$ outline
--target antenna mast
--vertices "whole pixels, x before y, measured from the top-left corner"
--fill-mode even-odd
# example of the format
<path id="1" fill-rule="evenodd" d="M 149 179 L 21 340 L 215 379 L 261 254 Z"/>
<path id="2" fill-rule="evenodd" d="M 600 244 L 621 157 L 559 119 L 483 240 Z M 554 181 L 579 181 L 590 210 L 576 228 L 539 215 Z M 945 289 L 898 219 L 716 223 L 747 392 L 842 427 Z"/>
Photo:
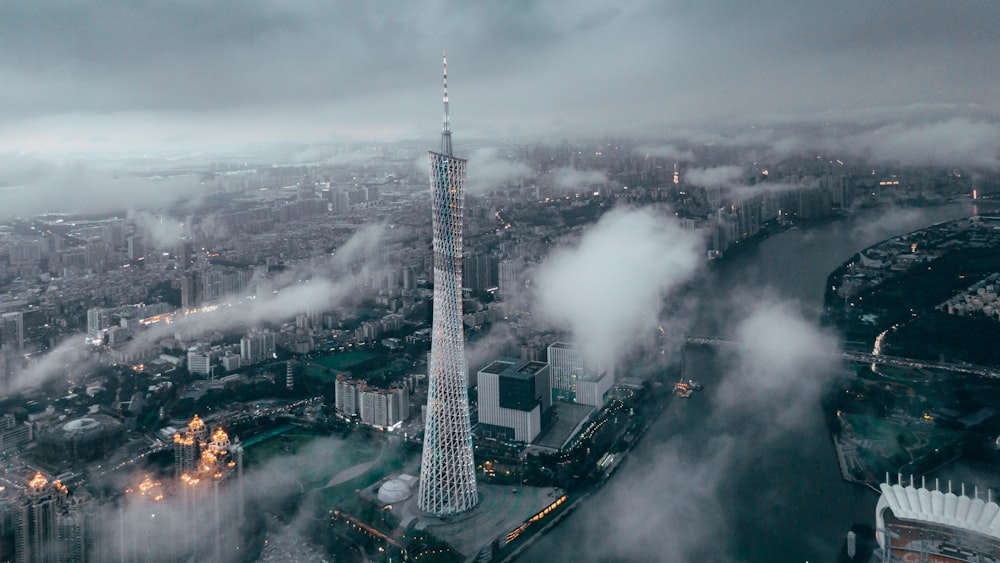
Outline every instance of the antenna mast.
<path id="1" fill-rule="evenodd" d="M 441 144 L 441 152 L 449 156 L 453 156 L 450 125 L 449 110 L 449 103 L 447 85 L 447 72 L 446 51 L 444 51 L 442 56 L 443 58 L 443 106 L 444 110 L 442 135 Z"/>

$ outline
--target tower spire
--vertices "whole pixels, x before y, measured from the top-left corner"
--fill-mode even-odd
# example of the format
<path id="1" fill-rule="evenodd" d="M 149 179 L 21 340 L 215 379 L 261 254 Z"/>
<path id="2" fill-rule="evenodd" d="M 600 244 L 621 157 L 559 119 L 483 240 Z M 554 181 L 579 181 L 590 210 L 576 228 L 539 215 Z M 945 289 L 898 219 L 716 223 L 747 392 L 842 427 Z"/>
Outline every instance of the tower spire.
<path id="1" fill-rule="evenodd" d="M 441 144 L 441 152 L 449 156 L 453 156 L 452 149 L 449 110 L 449 102 L 447 84 L 447 68 L 446 51 L 443 51 L 442 57 L 443 61 L 443 107 L 444 111 L 443 118 L 443 126 Z"/>

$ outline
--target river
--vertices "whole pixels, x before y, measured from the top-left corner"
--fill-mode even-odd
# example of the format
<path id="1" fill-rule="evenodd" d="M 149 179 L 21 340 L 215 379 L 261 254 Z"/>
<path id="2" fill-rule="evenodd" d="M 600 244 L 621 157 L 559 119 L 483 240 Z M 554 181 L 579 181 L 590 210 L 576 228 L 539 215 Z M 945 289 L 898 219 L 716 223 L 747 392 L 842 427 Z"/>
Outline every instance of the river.
<path id="1" fill-rule="evenodd" d="M 818 401 L 818 391 L 794 396 L 806 402 L 792 424 L 770 424 L 784 413 L 784 404 L 769 412 L 733 414 L 716 400 L 712 387 L 725 385 L 728 377 L 739 377 L 715 349 L 694 346 L 686 352 L 686 376 L 705 383 L 706 389 L 687 400 L 674 399 L 613 478 L 559 525 L 524 552 L 518 561 L 670 561 L 833 562 L 851 524 L 873 524 L 877 495 L 869 489 L 843 482 Z M 751 301 L 767 294 L 792 306 L 811 324 L 819 321 L 827 275 L 856 252 L 879 241 L 940 222 L 969 216 L 970 205 L 951 204 L 932 208 L 865 211 L 842 221 L 781 232 L 744 250 L 715 267 L 698 286 L 692 334 L 728 335 L 732 294 Z"/>

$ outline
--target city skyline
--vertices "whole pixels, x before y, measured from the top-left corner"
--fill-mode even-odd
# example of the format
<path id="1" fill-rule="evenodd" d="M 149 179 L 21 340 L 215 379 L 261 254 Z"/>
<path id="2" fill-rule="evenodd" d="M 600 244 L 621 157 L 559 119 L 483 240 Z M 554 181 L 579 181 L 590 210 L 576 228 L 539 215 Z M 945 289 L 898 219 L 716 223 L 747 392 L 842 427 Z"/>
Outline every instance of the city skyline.
<path id="1" fill-rule="evenodd" d="M 424 5 L 244 5 L 224 0 L 218 4 L 0 4 L 0 79 L 11 86 L 0 97 L 0 559 L 89 551 L 91 558 L 254 560 L 513 560 L 825 561 L 849 549 L 957 552 L 940 510 L 912 502 L 918 480 L 927 499 L 948 498 L 945 482 L 969 483 L 968 505 L 989 504 L 990 527 L 958 526 L 1000 541 L 996 470 L 1000 463 L 1000 86 L 995 29 L 1000 3 L 981 1 L 811 6 L 780 0 L 744 5 L 642 1 L 621 6 L 589 0 L 470 5 L 441 0 Z M 453 147 L 449 92 L 455 96 L 459 135 Z M 445 47 L 459 81 L 449 86 Z"/>

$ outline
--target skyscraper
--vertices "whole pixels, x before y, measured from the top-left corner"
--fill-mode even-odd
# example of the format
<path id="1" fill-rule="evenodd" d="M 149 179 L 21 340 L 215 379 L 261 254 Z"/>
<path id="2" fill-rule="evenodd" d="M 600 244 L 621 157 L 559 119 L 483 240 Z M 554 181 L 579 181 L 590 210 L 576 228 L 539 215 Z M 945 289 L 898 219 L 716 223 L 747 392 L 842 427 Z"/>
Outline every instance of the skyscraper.
<path id="1" fill-rule="evenodd" d="M 440 152 L 429 152 L 434 264 L 433 332 L 430 361 L 427 414 L 417 506 L 424 512 L 441 516 L 470 510 L 478 501 L 472 446 L 467 389 L 461 301 L 464 191 L 466 160 L 453 157 L 448 106 L 446 59 L 444 59 L 444 117 Z"/>
<path id="2" fill-rule="evenodd" d="M 85 560 L 86 549 L 83 516 L 79 512 L 78 503 L 68 495 L 67 488 L 58 481 L 50 482 L 39 473 L 37 473 L 20 496 L 13 513 L 15 548 L 15 562 L 20 563 L 58 563 Z"/>
<path id="3" fill-rule="evenodd" d="M 10 312 L 0 315 L 0 349 L 6 349 L 8 352 L 21 354 L 24 350 L 24 324 L 23 313 L 19 312 Z"/>

